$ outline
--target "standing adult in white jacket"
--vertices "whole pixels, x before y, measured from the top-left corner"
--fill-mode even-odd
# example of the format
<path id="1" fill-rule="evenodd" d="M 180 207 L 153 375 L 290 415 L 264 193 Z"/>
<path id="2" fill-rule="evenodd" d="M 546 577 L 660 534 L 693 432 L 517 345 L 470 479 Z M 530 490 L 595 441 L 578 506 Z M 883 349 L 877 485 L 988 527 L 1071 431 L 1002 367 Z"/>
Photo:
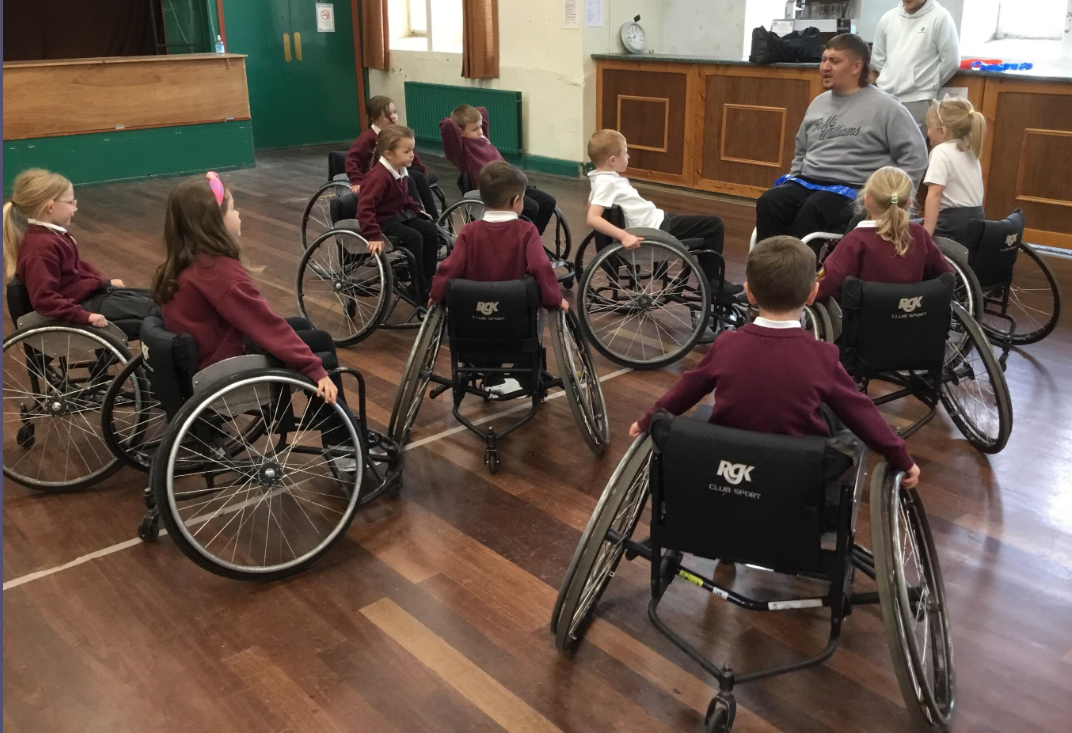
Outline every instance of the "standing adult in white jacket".
<path id="1" fill-rule="evenodd" d="M 885 13 L 878 24 L 872 52 L 872 68 L 879 73 L 876 86 L 902 102 L 919 125 L 923 126 L 926 112 L 941 87 L 950 80 L 959 68 L 960 60 L 958 32 L 951 14 L 935 0 L 902 0 L 899 6 Z"/>

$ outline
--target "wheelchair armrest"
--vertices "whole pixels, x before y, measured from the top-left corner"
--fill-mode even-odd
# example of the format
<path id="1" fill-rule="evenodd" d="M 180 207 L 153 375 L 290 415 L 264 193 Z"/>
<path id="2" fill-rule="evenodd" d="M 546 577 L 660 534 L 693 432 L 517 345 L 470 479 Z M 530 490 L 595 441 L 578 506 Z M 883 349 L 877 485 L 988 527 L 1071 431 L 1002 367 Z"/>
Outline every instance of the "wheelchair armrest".
<path id="1" fill-rule="evenodd" d="M 361 234 L 360 222 L 355 219 L 341 219 L 333 224 L 333 229 L 342 229 L 351 231 Z"/>
<path id="2" fill-rule="evenodd" d="M 115 340 L 123 344 L 128 344 L 128 338 L 120 328 L 110 321 L 104 328 L 98 328 L 91 326 L 85 326 L 47 317 L 34 311 L 24 315 L 18 319 L 16 326 L 18 330 L 57 326 L 81 328 L 94 331 L 103 331 Z M 40 349 L 47 353 L 50 349 Z"/>
<path id="3" fill-rule="evenodd" d="M 218 381 L 242 372 L 258 369 L 265 369 L 271 366 L 267 356 L 254 354 L 232 357 L 208 366 L 194 374 L 192 381 L 194 395 L 199 394 L 207 390 L 209 386 Z"/>
<path id="4" fill-rule="evenodd" d="M 812 241 L 830 241 L 839 240 L 847 236 L 843 233 L 821 232 L 814 232 L 805 236 L 801 241 L 806 244 L 810 243 Z"/>
<path id="5" fill-rule="evenodd" d="M 336 181 L 340 182 L 349 183 L 349 176 L 345 173 L 340 173 L 335 175 L 332 179 L 332 181 Z"/>
<path id="6" fill-rule="evenodd" d="M 479 189 L 473 189 L 468 191 L 463 195 L 463 199 L 469 200 L 473 200 L 482 201 L 480 194 Z"/>

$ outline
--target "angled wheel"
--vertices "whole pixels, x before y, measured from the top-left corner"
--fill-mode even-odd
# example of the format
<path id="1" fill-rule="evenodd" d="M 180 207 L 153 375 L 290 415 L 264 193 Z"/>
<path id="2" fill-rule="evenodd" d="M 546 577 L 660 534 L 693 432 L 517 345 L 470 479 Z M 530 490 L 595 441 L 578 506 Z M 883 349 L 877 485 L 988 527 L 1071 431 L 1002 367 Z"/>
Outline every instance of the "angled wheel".
<path id="1" fill-rule="evenodd" d="M 695 259 L 676 240 L 647 237 L 637 249 L 628 252 L 617 242 L 600 251 L 585 268 L 578 290 L 578 314 L 584 335 L 597 351 L 620 366 L 638 369 L 654 369 L 675 362 L 688 353 L 703 335 L 711 308 L 710 284 Z"/>
<path id="2" fill-rule="evenodd" d="M 430 189 L 439 204 L 439 208 L 441 211 L 446 208 L 446 201 L 444 193 L 438 183 L 430 183 Z"/>
<path id="3" fill-rule="evenodd" d="M 306 204 L 300 223 L 300 240 L 304 250 L 326 233 L 335 228 L 335 221 L 356 218 L 356 195 L 352 194 L 349 182 L 332 181 L 321 187 Z"/>
<path id="4" fill-rule="evenodd" d="M 452 239 L 456 239 L 462 228 L 467 224 L 482 219 L 485 212 L 485 208 L 481 200 L 477 198 L 464 198 L 444 208 L 437 222 L 438 225 L 448 232 Z"/>
<path id="5" fill-rule="evenodd" d="M 997 453 L 1005 447 L 1012 429 L 1013 417 L 1011 399 L 1005 376 L 988 340 L 979 326 L 958 303 L 953 303 L 950 336 L 946 349 L 946 360 L 940 392 L 941 399 L 953 421 L 968 440 L 979 450 L 985 453 Z"/>
<path id="6" fill-rule="evenodd" d="M 953 269 L 955 278 L 954 295 L 953 300 L 958 304 L 978 322 L 983 315 L 983 296 L 978 279 L 968 263 L 966 250 L 961 246 L 950 240 L 939 237 L 936 242 L 948 262 Z"/>
<path id="7" fill-rule="evenodd" d="M 110 450 L 102 428 L 101 413 L 109 386 L 132 358 L 125 345 L 105 330 L 58 324 L 21 329 L 3 341 L 3 476 L 29 488 L 46 492 L 65 492 L 86 488 L 110 476 L 122 465 L 118 456 Z"/>
<path id="8" fill-rule="evenodd" d="M 649 436 L 643 435 L 634 441 L 611 477 L 586 527 L 563 580 L 552 613 L 551 628 L 556 637 L 556 647 L 564 653 L 573 648 L 583 635 L 595 606 L 605 589 L 625 551 L 624 542 L 633 532 L 647 500 L 652 446 Z"/>
<path id="9" fill-rule="evenodd" d="M 127 465 L 145 472 L 149 470 L 152 458 L 161 443 L 167 427 L 167 416 L 158 400 L 154 396 L 149 377 L 150 368 L 140 353 L 126 365 L 112 382 L 105 394 L 101 417 L 104 438 L 110 449 Z"/>
<path id="10" fill-rule="evenodd" d="M 391 299 L 393 276 L 382 252 L 378 257 L 368 253 L 366 240 L 357 233 L 347 230 L 330 230 L 311 244 L 298 264 L 296 290 L 299 313 L 318 329 L 328 332 L 338 346 L 353 345 L 365 339 L 381 325 L 386 316 Z"/>
<path id="11" fill-rule="evenodd" d="M 401 447 L 407 440 L 414 424 L 431 377 L 446 328 L 445 309 L 440 305 L 428 311 L 422 324 L 405 368 L 395 400 L 387 436 Z"/>
<path id="12" fill-rule="evenodd" d="M 813 335 L 816 340 L 823 341 L 832 341 L 832 328 L 829 315 L 826 310 L 819 303 L 812 306 L 805 306 L 801 316 L 801 324 L 803 328 Z"/>
<path id="13" fill-rule="evenodd" d="M 1010 285 L 986 289 L 985 297 L 985 311 L 980 323 L 984 331 L 998 343 L 1007 340 L 1014 345 L 1025 345 L 1038 342 L 1050 334 L 1058 322 L 1061 310 L 1061 293 L 1055 276 L 1043 257 L 1030 245 L 1021 243 L 1014 266 Z M 1000 313 L 1010 318 L 1015 326 L 1009 337 L 1010 323 L 1004 319 L 996 316 Z"/>
<path id="14" fill-rule="evenodd" d="M 873 551 L 882 616 L 892 659 L 901 692 L 915 727 L 921 731 L 949 729 L 955 705 L 955 673 L 948 611 L 939 561 L 923 505 L 917 492 L 900 487 L 900 475 L 883 462 L 876 470 L 872 480 L 870 503 Z"/>
<path id="15" fill-rule="evenodd" d="M 553 260 L 569 260 L 572 250 L 572 236 L 567 222 L 560 209 L 556 205 L 552 219 L 542 236 L 545 248 Z"/>
<path id="16" fill-rule="evenodd" d="M 299 572 L 323 555 L 348 527 L 361 500 L 365 460 L 362 438 L 341 404 L 328 405 L 316 397 L 316 384 L 296 373 L 277 369 L 259 369 L 222 379 L 187 401 L 170 425 L 150 474 L 150 482 L 163 524 L 182 552 L 201 567 L 220 576 L 244 580 L 272 580 Z M 250 415 L 263 426 L 254 439 L 233 447 L 235 436 L 247 435 Z"/>
<path id="17" fill-rule="evenodd" d="M 586 258 L 595 254 L 595 238 L 598 232 L 592 231 L 584 238 L 578 247 L 574 259 L 574 266 L 575 274 L 578 279 L 582 277 Z M 593 249 L 589 254 L 589 247 Z"/>
<path id="18" fill-rule="evenodd" d="M 552 343 L 567 399 L 575 420 L 588 447 L 598 455 L 602 455 L 609 442 L 610 434 L 606 408 L 600 381 L 587 344 L 583 339 L 575 315 L 571 312 L 554 312 L 551 327 Z"/>

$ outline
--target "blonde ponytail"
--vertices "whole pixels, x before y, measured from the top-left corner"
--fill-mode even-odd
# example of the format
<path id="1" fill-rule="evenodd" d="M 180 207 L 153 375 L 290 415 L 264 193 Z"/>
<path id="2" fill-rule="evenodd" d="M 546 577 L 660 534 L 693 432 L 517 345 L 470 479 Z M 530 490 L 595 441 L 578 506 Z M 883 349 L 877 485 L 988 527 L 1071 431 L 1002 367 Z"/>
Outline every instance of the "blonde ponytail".
<path id="1" fill-rule="evenodd" d="M 3 206 L 3 237 L 4 271 L 5 280 L 9 280 L 15 275 L 19 252 L 30 218 L 37 218 L 48 203 L 61 197 L 71 185 L 70 181 L 61 175 L 41 169 L 28 169 L 15 177 L 11 201 Z"/>
<path id="2" fill-rule="evenodd" d="M 897 255 L 902 256 L 906 254 L 912 241 L 909 229 L 913 192 L 911 179 L 904 171 L 896 167 L 888 166 L 878 170 L 869 179 L 863 190 L 862 194 L 871 200 L 870 214 L 876 225 L 875 230 L 879 237 L 893 244 Z"/>
<path id="3" fill-rule="evenodd" d="M 986 131 L 986 121 L 982 113 L 976 111 L 968 99 L 960 97 L 949 97 L 931 107 L 927 114 L 927 123 L 929 127 L 941 127 L 947 129 L 951 140 L 956 140 L 958 149 L 964 151 L 970 150 L 977 159 L 981 158 Z"/>

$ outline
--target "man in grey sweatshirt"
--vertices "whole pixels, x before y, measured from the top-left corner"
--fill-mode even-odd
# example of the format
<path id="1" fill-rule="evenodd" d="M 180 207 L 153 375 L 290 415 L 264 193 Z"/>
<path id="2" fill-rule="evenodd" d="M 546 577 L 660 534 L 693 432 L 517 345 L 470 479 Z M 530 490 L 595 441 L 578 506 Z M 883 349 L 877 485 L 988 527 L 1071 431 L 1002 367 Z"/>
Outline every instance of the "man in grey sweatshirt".
<path id="1" fill-rule="evenodd" d="M 757 200 L 757 240 L 787 233 L 800 238 L 810 233 L 821 231 L 843 232 L 853 217 L 856 191 L 862 187 L 873 172 L 885 166 L 896 166 L 906 171 L 917 188 L 927 167 L 927 148 L 919 127 L 901 102 L 870 85 L 870 52 L 866 43 L 853 33 L 834 37 L 826 46 L 820 71 L 824 92 L 814 99 L 806 112 L 796 138 L 796 148 L 789 181 L 767 191 Z"/>

